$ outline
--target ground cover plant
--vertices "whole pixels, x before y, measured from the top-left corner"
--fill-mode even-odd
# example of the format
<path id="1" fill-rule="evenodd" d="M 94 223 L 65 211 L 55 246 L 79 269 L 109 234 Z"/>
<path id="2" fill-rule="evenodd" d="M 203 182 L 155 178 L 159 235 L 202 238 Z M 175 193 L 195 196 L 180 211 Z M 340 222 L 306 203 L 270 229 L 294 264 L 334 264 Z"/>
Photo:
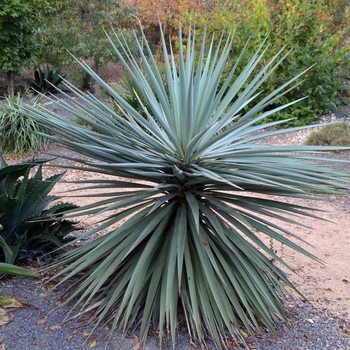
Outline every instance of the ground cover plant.
<path id="1" fill-rule="evenodd" d="M 100 324 L 111 323 L 111 330 L 137 328 L 144 342 L 151 328 L 158 330 L 161 343 L 166 329 L 175 343 L 177 323 L 184 321 L 191 339 L 205 345 L 208 336 L 220 349 L 230 339 L 242 340 L 241 329 L 251 335 L 263 325 L 272 332 L 285 315 L 283 304 L 293 285 L 275 263 L 280 263 L 283 269 L 289 268 L 261 239 L 261 235 L 274 239 L 311 258 L 315 258 L 291 239 L 297 238 L 294 233 L 283 228 L 283 222 L 298 224 L 299 216 L 314 217 L 307 207 L 271 197 L 272 195 L 302 199 L 349 190 L 350 180 L 348 176 L 315 164 L 312 154 L 325 148 L 314 146 L 265 146 L 257 143 L 260 139 L 297 129 L 270 131 L 268 127 L 280 125 L 281 120 L 261 125 L 262 120 L 298 101 L 272 108 L 301 74 L 282 84 L 263 99 L 257 99 L 265 81 L 274 73 L 285 56 L 284 49 L 257 70 L 267 50 L 265 41 L 260 45 L 242 70 L 237 71 L 238 61 L 232 68 L 223 84 L 221 80 L 234 40 L 233 36 L 214 38 L 208 47 L 206 39 L 196 41 L 195 31 L 190 30 L 185 45 L 182 41 L 183 32 L 178 33 L 179 51 L 176 55 L 161 36 L 166 79 L 164 80 L 145 37 L 139 47 L 140 62 L 133 57 L 122 37 L 109 37 L 112 47 L 137 87 L 142 113 L 131 105 L 83 62 L 82 66 L 109 94 L 119 107 L 119 112 L 91 95 L 83 93 L 67 82 L 67 86 L 78 98 L 69 97 L 71 105 L 61 101 L 59 105 L 84 120 L 91 128 L 86 128 L 45 108 L 22 105 L 22 111 L 29 117 L 54 131 L 48 138 L 83 155 L 73 160 L 82 163 L 87 171 L 115 176 L 111 179 L 77 181 L 86 191 L 98 189 L 95 203 L 82 208 L 75 214 L 96 214 L 110 211 L 110 216 L 85 236 L 110 227 L 109 233 L 61 255 L 60 261 L 46 270 L 62 268 L 53 278 L 61 277 L 61 283 L 79 276 L 79 280 L 73 287 L 67 302 L 75 298 L 78 310 L 95 310 L 95 331 Z M 279 220 L 280 224 L 271 223 L 271 218 Z"/>
<path id="2" fill-rule="evenodd" d="M 323 127 L 317 131 L 313 131 L 308 138 L 305 143 L 308 145 L 331 146 L 343 146 L 350 147 L 350 128 L 348 122 L 337 122 L 339 123 L 330 124 Z"/>

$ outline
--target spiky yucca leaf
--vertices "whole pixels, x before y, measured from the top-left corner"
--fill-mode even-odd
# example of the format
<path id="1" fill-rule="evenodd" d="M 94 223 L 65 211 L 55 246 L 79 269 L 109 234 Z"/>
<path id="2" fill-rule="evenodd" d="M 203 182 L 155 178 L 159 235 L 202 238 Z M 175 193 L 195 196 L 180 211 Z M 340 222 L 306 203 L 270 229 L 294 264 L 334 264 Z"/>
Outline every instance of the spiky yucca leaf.
<path id="1" fill-rule="evenodd" d="M 286 82 L 264 99 L 258 100 L 259 90 L 284 57 L 283 50 L 257 73 L 266 48 L 264 42 L 241 72 L 237 72 L 237 62 L 224 85 L 219 84 L 234 39 L 230 36 L 216 46 L 213 41 L 207 48 L 205 39 L 196 44 L 194 32 L 190 32 L 184 52 L 180 31 L 178 56 L 168 50 L 163 36 L 163 52 L 166 74 L 166 82 L 158 70 L 158 65 L 147 43 L 147 54 L 139 47 L 142 64 L 133 58 L 122 38 L 110 38 L 113 49 L 128 71 L 139 91 L 143 113 L 131 106 L 82 61 L 81 66 L 115 99 L 121 110 L 120 115 L 93 96 L 84 94 L 66 82 L 79 99 L 68 97 L 72 106 L 62 101 L 60 105 L 87 122 L 92 128 L 85 128 L 48 110 L 24 105 L 23 113 L 55 131 L 56 135 L 47 137 L 94 160 L 74 159 L 87 166 L 85 170 L 115 176 L 114 180 L 91 180 L 90 185 L 84 180 L 81 187 L 100 190 L 95 203 L 81 209 L 79 213 L 92 214 L 110 210 L 111 216 L 91 233 L 110 227 L 109 233 L 87 244 L 64 254 L 54 267 L 67 266 L 57 275 L 63 277 L 62 282 L 84 273 L 69 300 L 78 297 L 76 306 L 84 303 L 83 309 L 96 309 L 97 325 L 107 321 L 113 324 L 112 331 L 117 328 L 125 331 L 135 324 L 140 326 L 140 334 L 145 340 L 150 327 L 159 328 L 161 342 L 164 330 L 168 328 L 174 341 L 179 309 L 187 320 L 190 336 L 204 343 L 208 334 L 219 348 L 228 333 L 238 338 L 238 325 L 243 325 L 251 335 L 261 322 L 272 331 L 276 322 L 284 318 L 283 300 L 292 284 L 280 270 L 274 267 L 272 260 L 285 264 L 257 235 L 258 231 L 310 257 L 315 258 L 288 238 L 296 236 L 282 227 L 284 222 L 298 223 L 299 216 L 312 216 L 306 207 L 275 199 L 271 195 L 302 199 L 348 189 L 349 177 L 315 164 L 310 154 L 323 149 L 318 147 L 291 147 L 263 146 L 256 143 L 259 139 L 288 131 L 256 132 L 279 123 L 257 124 L 270 114 L 287 106 L 269 111 L 266 106 L 278 99 L 294 81 Z M 112 41 L 117 40 L 124 49 L 120 53 Z M 281 220 L 281 226 L 271 223 L 270 218 Z M 111 227 L 126 218 L 117 229 Z"/>

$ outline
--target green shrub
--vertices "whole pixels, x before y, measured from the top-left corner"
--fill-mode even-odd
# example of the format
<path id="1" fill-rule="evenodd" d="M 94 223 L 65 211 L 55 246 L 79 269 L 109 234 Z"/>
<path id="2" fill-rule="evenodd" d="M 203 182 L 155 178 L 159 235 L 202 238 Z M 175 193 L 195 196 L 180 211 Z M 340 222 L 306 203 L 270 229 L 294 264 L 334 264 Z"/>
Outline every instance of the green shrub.
<path id="1" fill-rule="evenodd" d="M 6 97 L 5 101 L 0 103 L 0 149 L 4 152 L 9 153 L 20 154 L 27 151 L 36 150 L 45 144 L 47 140 L 37 133 L 47 133 L 47 128 L 42 126 L 38 123 L 27 117 L 21 112 L 21 107 L 23 103 L 23 98 L 19 94 L 15 96 Z M 28 103 L 33 105 L 37 102 L 35 99 Z"/>
<path id="2" fill-rule="evenodd" d="M 309 124 L 322 115 L 334 110 L 345 102 L 342 93 L 344 82 L 349 79 L 350 65 L 350 59 L 346 55 L 348 48 L 346 41 L 346 30 L 350 27 L 350 23 L 336 24 L 332 14 L 332 9 L 327 6 L 327 2 L 323 0 L 317 0 L 305 1 L 301 0 L 291 1 L 287 0 L 275 1 L 267 0 L 249 1 L 221 2 L 210 8 L 199 8 L 195 11 L 183 10 L 182 15 L 186 18 L 190 17 L 195 20 L 197 28 L 204 28 L 207 23 L 211 32 L 220 33 L 223 29 L 230 30 L 235 29 L 235 40 L 231 55 L 231 61 L 235 62 L 245 46 L 248 36 L 250 40 L 242 59 L 242 69 L 263 38 L 267 37 L 272 50 L 269 50 L 261 61 L 258 69 L 262 68 L 279 50 L 290 52 L 280 63 L 274 74 L 267 78 L 259 98 L 262 99 L 277 88 L 281 82 L 288 81 L 302 71 L 313 66 L 305 75 L 296 81 L 299 85 L 275 102 L 272 106 L 276 107 L 296 100 L 302 95 L 306 98 L 287 110 L 282 110 L 270 116 L 266 121 L 283 120 L 290 117 L 296 118 L 286 123 L 287 126 L 300 126 Z M 227 72 L 222 78 L 224 83 L 227 76 Z"/>
<path id="3" fill-rule="evenodd" d="M 332 146 L 339 146 L 350 147 L 350 128 L 348 123 L 344 122 L 339 122 L 341 123 L 336 123 L 324 126 L 320 130 L 312 132 L 306 141 L 307 145 Z"/>
<path id="4" fill-rule="evenodd" d="M 46 65 L 44 71 L 39 65 L 37 70 L 34 71 L 34 78 L 27 79 L 31 87 L 35 92 L 45 93 L 52 92 L 57 92 L 59 86 L 63 80 L 64 76 L 61 72 L 62 68 L 58 69 L 57 70 L 53 68 Z"/>
<path id="5" fill-rule="evenodd" d="M 7 165 L 0 154 L 0 233 L 0 247 L 2 248 L 0 252 L 0 260 L 4 260 L 7 263 L 13 264 L 16 259 L 22 259 L 46 254 L 62 246 L 73 239 L 66 236 L 77 228 L 73 223 L 62 218 L 65 211 L 77 208 L 77 206 L 69 203 L 59 203 L 54 205 L 47 209 L 45 208 L 59 198 L 57 197 L 48 195 L 54 186 L 64 173 L 53 176 L 45 180 L 42 179 L 42 171 L 41 166 L 46 160 L 34 159 L 30 162 L 22 163 L 14 165 Z M 33 177 L 29 177 L 32 168 L 39 166 L 37 171 Z"/>
<path id="6" fill-rule="evenodd" d="M 75 122 L 77 124 L 87 128 L 91 130 L 92 130 L 91 125 L 83 119 L 80 117 L 76 116 L 72 116 L 71 119 L 71 121 Z"/>
<path id="7" fill-rule="evenodd" d="M 86 65 L 82 64 L 98 84 L 116 100 L 123 112 L 116 113 L 106 104 L 76 91 L 77 96 L 86 102 L 85 112 L 89 114 L 92 131 L 52 113 L 48 121 L 45 114 L 28 105 L 24 107 L 27 116 L 52 128 L 55 132 L 53 140 L 94 160 L 87 163 L 84 156 L 74 159 L 88 166 L 85 171 L 113 175 L 113 179 L 83 180 L 95 190 L 96 202 L 77 210 L 77 214 L 96 214 L 109 211 L 110 216 L 86 236 L 110 227 L 108 234 L 63 254 L 58 262 L 48 269 L 63 269 L 52 278 L 62 277 L 60 284 L 79 275 L 79 281 L 67 301 L 76 300 L 75 307 L 85 310 L 95 309 L 96 321 L 94 332 L 100 323 L 111 322 L 111 330 L 138 328 L 142 342 L 146 340 L 150 328 L 158 329 L 161 343 L 166 329 L 170 334 L 175 348 L 176 328 L 180 318 L 186 322 L 191 339 L 203 344 L 210 337 L 220 349 L 233 337 L 239 342 L 242 326 L 251 336 L 263 325 L 273 332 L 276 324 L 285 317 L 284 303 L 291 289 L 297 290 L 280 269 L 276 268 L 273 260 L 288 268 L 287 264 L 261 240 L 261 235 L 274 239 L 307 256 L 316 258 L 288 238 L 297 238 L 293 232 L 283 229 L 284 222 L 299 224 L 300 216 L 312 216 L 309 208 L 279 197 L 293 197 L 300 200 L 350 188 L 350 177 L 312 162 L 315 146 L 291 147 L 263 146 L 255 141 L 287 131 L 264 131 L 280 123 L 258 124 L 286 106 L 267 110 L 295 80 L 271 92 L 263 101 L 254 103 L 254 97 L 263 89 L 265 80 L 278 68 L 279 56 L 268 63 L 264 61 L 264 45 L 259 48 L 240 73 L 235 66 L 221 86 L 220 78 L 228 60 L 234 40 L 232 36 L 206 47 L 206 38 L 198 44 L 193 30 L 187 39 L 187 46 L 183 44 L 181 31 L 178 38 L 179 55 L 168 51 L 166 40 L 162 36 L 162 43 L 166 80 L 166 84 L 144 36 L 143 41 L 147 55 L 140 44 L 141 63 L 134 59 L 126 44 L 120 51 L 112 44 L 114 50 L 132 78 L 140 94 L 140 100 L 145 99 L 149 110 L 146 118 Z M 81 105 L 73 97 L 69 100 L 80 109 Z M 122 38 L 115 38 L 115 42 L 122 43 Z M 281 220 L 276 225 L 271 218 Z M 250 109 L 244 109 L 250 101 Z"/>

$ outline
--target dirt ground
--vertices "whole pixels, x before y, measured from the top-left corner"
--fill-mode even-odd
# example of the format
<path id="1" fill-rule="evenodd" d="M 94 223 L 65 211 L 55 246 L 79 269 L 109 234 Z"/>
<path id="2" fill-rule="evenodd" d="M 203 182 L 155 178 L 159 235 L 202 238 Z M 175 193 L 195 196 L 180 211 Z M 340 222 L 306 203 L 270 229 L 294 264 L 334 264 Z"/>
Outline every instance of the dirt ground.
<path id="1" fill-rule="evenodd" d="M 349 226 L 350 210 L 348 202 L 344 201 L 342 197 L 331 197 L 324 201 L 303 201 L 303 204 L 323 211 L 321 212 L 311 212 L 325 220 L 321 220 L 306 218 L 301 218 L 300 222 L 308 227 L 298 226 L 284 223 L 283 227 L 289 230 L 307 242 L 307 243 L 297 243 L 320 259 L 322 263 L 312 260 L 280 244 L 273 243 L 273 247 L 278 253 L 289 265 L 294 270 L 290 273 L 284 268 L 295 285 L 302 293 L 314 306 L 323 310 L 328 310 L 333 314 L 346 320 L 350 320 L 350 272 L 349 268 L 350 254 L 350 230 Z"/>

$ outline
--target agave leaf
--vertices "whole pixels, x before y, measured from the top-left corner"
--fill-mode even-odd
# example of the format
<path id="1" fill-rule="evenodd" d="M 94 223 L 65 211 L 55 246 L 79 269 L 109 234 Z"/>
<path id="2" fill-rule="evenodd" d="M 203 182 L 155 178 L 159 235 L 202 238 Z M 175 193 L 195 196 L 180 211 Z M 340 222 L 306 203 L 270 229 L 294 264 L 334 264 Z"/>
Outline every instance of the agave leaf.
<path id="1" fill-rule="evenodd" d="M 19 245 L 17 244 L 15 245 L 9 245 L 9 246 L 11 253 L 7 250 L 3 250 L 5 259 L 5 263 L 10 265 L 14 263 L 18 253 L 19 249 Z"/>
<path id="2" fill-rule="evenodd" d="M 4 162 L 0 172 L 0 220 L 2 229 L 0 232 L 0 237 L 4 242 L 0 241 L 0 245 L 3 251 L 1 253 L 4 257 L 6 263 L 13 264 L 16 258 L 22 259 L 31 255 L 43 254 L 55 247 L 62 247 L 66 240 L 65 235 L 74 230 L 75 228 L 74 224 L 67 221 L 61 220 L 64 213 L 61 207 L 61 215 L 58 212 L 59 207 L 54 207 L 46 212 L 43 210 L 57 197 L 48 195 L 52 188 L 64 173 L 55 175 L 44 181 L 42 178 L 42 173 L 41 164 L 49 160 L 47 159 L 34 159 L 30 162 L 9 166 Z M 29 177 L 31 171 L 35 166 L 39 166 L 33 177 Z M 65 210 L 71 210 L 76 209 L 76 206 L 69 206 L 65 205 Z M 7 250 L 7 246 L 11 249 L 11 253 Z"/>
<path id="3" fill-rule="evenodd" d="M 8 254 L 12 254 L 12 252 L 10 248 L 6 242 L 3 238 L 3 237 L 0 236 L 0 244 L 4 247 Z M 0 227 L 0 231 L 3 230 L 3 226 L 1 224 Z"/>
<path id="4" fill-rule="evenodd" d="M 27 191 L 21 210 L 19 218 L 18 217 L 19 222 L 26 220 L 31 216 L 37 215 L 39 213 L 47 206 L 49 202 L 57 197 L 49 197 L 47 196 L 59 179 L 61 179 L 64 173 L 54 175 L 44 181 L 41 181 L 41 169 L 40 166 L 38 171 L 40 175 L 39 177 L 35 179 L 35 188 L 34 185 L 31 191 Z M 41 199 L 45 197 L 45 201 Z"/>
<path id="5" fill-rule="evenodd" d="M 4 263 L 0 263 L 0 273 L 5 274 L 15 275 L 28 277 L 37 278 L 40 276 L 38 273 L 31 270 L 10 264 Z"/>

